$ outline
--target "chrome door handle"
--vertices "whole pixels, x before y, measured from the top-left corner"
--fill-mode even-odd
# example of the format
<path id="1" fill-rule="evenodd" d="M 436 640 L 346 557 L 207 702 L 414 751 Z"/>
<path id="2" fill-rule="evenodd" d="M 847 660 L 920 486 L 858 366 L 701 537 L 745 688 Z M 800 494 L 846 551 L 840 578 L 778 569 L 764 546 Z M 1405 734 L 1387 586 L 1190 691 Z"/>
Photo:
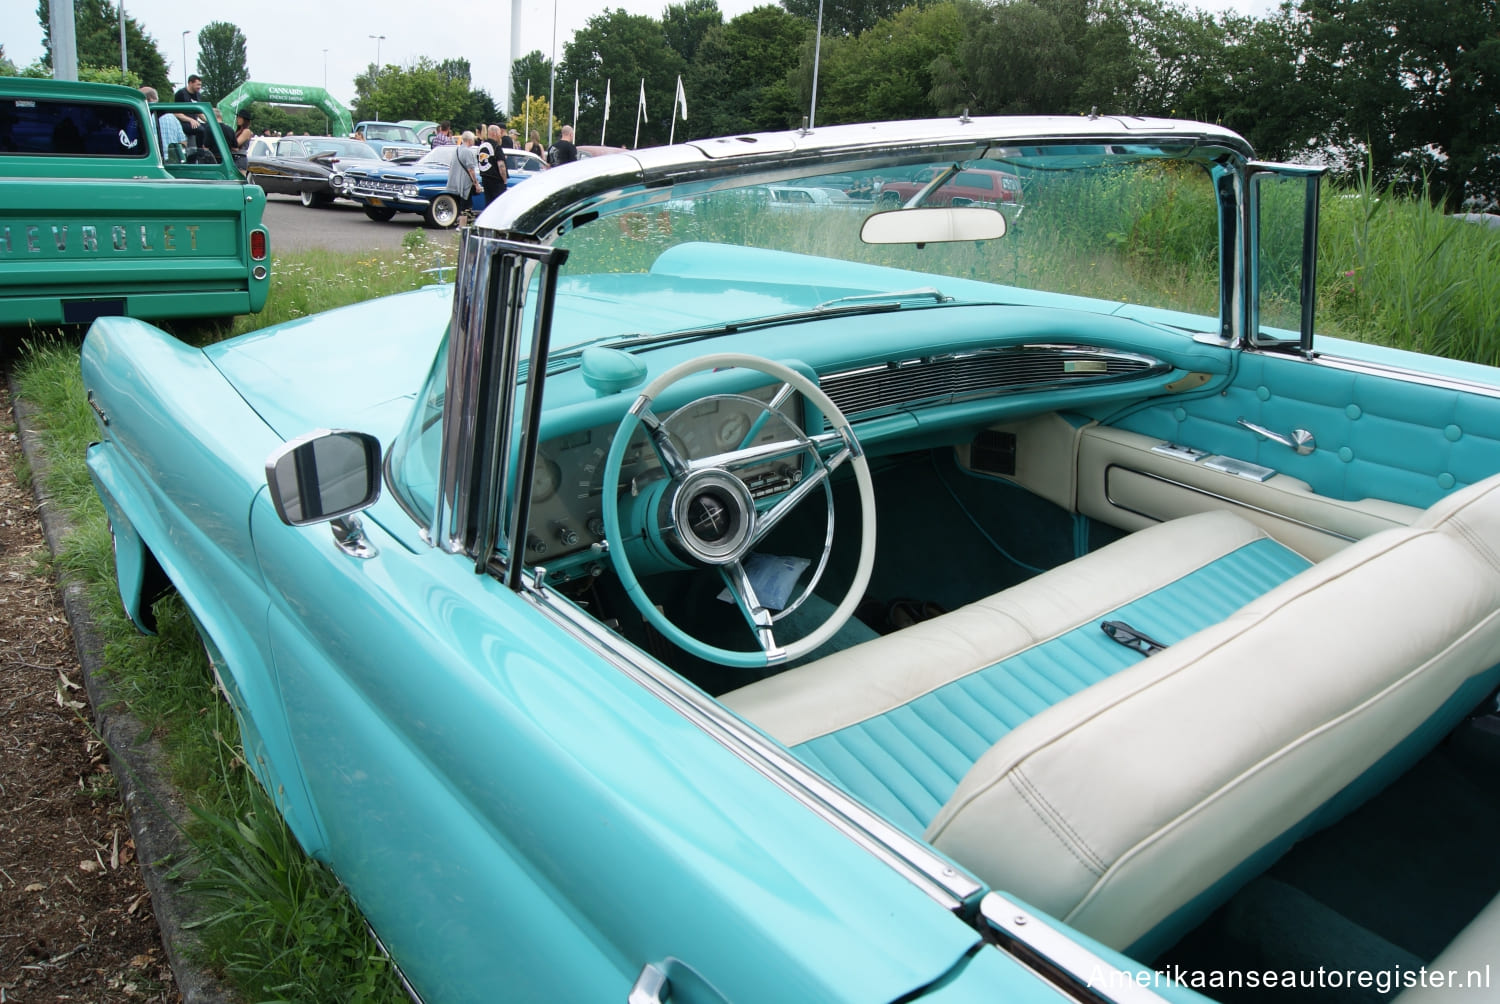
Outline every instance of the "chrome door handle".
<path id="1" fill-rule="evenodd" d="M 669 992 L 669 982 L 664 970 L 657 965 L 648 963 L 644 965 L 628 995 L 627 1004 L 662 1004 L 665 992 Z"/>
<path id="2" fill-rule="evenodd" d="M 1306 429 L 1295 429 L 1289 438 L 1241 417 L 1236 420 L 1239 425 L 1260 436 L 1293 449 L 1296 454 L 1305 456 L 1315 452 L 1315 436 Z"/>

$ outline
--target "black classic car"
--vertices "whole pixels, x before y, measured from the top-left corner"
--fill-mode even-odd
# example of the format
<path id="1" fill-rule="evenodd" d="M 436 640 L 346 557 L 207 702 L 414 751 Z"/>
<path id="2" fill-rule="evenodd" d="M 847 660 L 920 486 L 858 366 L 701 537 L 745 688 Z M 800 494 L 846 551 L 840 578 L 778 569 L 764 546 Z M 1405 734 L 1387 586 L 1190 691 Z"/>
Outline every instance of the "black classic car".
<path id="1" fill-rule="evenodd" d="M 342 173 L 344 164 L 365 160 L 381 165 L 380 157 L 370 146 L 358 140 L 327 136 L 286 136 L 263 143 L 259 141 L 251 147 L 248 159 L 247 174 L 251 182 L 258 185 L 268 193 L 299 196 L 304 206 L 327 206 L 342 194 Z"/>

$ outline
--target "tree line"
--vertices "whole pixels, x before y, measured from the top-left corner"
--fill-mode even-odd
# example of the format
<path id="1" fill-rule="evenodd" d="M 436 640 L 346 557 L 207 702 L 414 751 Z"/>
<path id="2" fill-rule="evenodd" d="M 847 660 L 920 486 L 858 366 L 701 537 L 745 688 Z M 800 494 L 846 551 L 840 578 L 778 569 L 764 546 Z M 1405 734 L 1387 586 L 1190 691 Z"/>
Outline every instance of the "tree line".
<path id="1" fill-rule="evenodd" d="M 1320 160 L 1343 172 L 1365 171 L 1378 182 L 1420 189 L 1449 207 L 1489 208 L 1500 195 L 1500 131 L 1490 126 L 1500 106 L 1500 4 L 1493 0 L 1287 0 L 1270 16 L 1212 15 L 1177 0 L 824 0 L 815 125 L 983 114 L 1116 114 L 1185 117 L 1220 123 L 1245 135 L 1264 159 Z M 575 85 L 580 143 L 633 144 L 638 98 L 644 81 L 648 118 L 639 126 L 641 146 L 667 142 L 678 77 L 688 100 L 689 118 L 675 122 L 676 140 L 801 126 L 811 114 L 817 0 L 782 0 L 725 20 L 715 0 L 685 0 L 666 5 L 660 18 L 614 10 L 595 15 L 565 44 L 556 68 L 540 51 L 516 60 L 504 108 L 520 113 L 529 83 L 536 123 L 573 121 Z M 449 120 L 471 126 L 503 117 L 500 104 L 472 83 L 468 60 L 423 58 L 408 66 L 371 66 L 355 80 L 355 117 Z M 207 94 L 216 99 L 247 77 L 243 37 L 232 24 L 218 22 L 199 33 L 199 65 Z M 118 14 L 111 0 L 75 0 L 80 65 L 118 66 Z M 127 16 L 130 71 L 159 90 L 171 90 L 156 42 Z M 612 98 L 607 129 L 603 111 L 607 84 Z M 47 0 L 38 0 L 38 17 L 47 25 Z"/>

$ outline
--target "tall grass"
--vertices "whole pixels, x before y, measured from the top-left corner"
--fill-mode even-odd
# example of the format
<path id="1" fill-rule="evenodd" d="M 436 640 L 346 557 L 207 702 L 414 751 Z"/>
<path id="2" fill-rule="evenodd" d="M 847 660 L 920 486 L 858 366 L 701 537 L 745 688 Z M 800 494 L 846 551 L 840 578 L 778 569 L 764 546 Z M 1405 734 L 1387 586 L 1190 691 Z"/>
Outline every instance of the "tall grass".
<path id="1" fill-rule="evenodd" d="M 84 396 L 76 339 L 35 338 L 15 365 L 19 394 L 33 407 L 47 462 L 43 486 L 54 508 L 66 513 L 71 529 L 56 563 L 63 577 L 82 584 L 104 648 L 103 668 L 114 689 L 165 748 L 168 770 L 198 820 L 187 832 L 197 852 L 187 887 L 198 899 L 206 962 L 229 977 L 246 1000 L 328 1004 L 335 1002 L 395 1002 L 407 999 L 396 975 L 371 938 L 356 908 L 328 869 L 304 856 L 240 757 L 237 723 L 218 693 L 190 614 L 175 595 L 157 603 L 158 635 L 141 636 L 122 612 L 114 580 L 112 546 L 107 521 L 84 466 L 84 450 L 98 434 Z M 382 256 L 307 254 L 277 258 L 268 306 L 261 314 L 239 318 L 231 330 L 201 333 L 206 338 L 221 337 L 426 284 L 435 278 L 424 270 L 454 262 L 453 241 L 446 237 Z"/>

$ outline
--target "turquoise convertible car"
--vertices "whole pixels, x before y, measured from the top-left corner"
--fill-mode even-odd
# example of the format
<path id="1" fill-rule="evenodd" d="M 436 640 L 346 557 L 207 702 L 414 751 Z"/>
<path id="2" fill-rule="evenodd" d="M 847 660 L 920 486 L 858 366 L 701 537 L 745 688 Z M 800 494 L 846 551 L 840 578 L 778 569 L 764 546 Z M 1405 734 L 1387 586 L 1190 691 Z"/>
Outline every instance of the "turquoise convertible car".
<path id="1" fill-rule="evenodd" d="M 1108 117 L 963 119 L 706 140 L 565 165 L 508 192 L 464 232 L 456 282 L 314 316 L 198 350 L 126 317 L 96 321 L 83 346 L 83 377 L 100 429 L 88 463 L 111 518 L 123 604 L 144 630 L 163 585 L 177 589 L 200 625 L 253 767 L 304 848 L 338 873 L 421 1001 L 1100 1001 L 1292 999 L 1437 1001 L 1486 992 L 1500 939 L 1500 784 L 1500 372 L 1312 335 L 1319 171 L 1257 162 L 1240 136 L 1204 123 Z M 897 207 L 771 206 L 769 187 L 842 188 L 915 175 L 929 180 Z M 927 204 L 946 181 L 969 169 L 1004 171 L 1021 184 L 1017 205 Z"/>

